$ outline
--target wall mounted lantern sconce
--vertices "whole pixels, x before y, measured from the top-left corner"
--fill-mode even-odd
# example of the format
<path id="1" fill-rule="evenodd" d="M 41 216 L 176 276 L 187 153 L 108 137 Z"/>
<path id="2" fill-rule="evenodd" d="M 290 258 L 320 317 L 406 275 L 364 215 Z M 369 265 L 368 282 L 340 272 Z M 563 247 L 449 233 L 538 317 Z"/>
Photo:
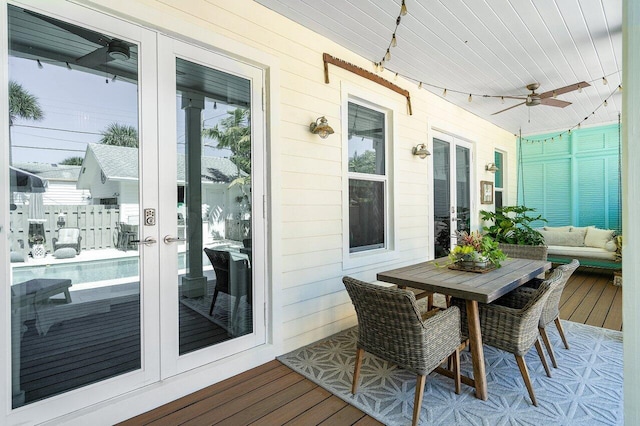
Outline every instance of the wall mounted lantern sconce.
<path id="1" fill-rule="evenodd" d="M 489 163 L 485 166 L 485 170 L 492 173 L 496 173 L 499 169 L 496 165 L 495 163 Z"/>
<path id="2" fill-rule="evenodd" d="M 413 147 L 412 151 L 413 155 L 418 156 L 422 159 L 426 158 L 428 156 L 432 154 L 427 150 L 427 148 L 425 144 L 418 144 L 417 146 Z"/>
<path id="3" fill-rule="evenodd" d="M 334 133 L 334 131 L 328 124 L 326 117 L 323 116 L 318 118 L 315 122 L 311 122 L 309 126 L 311 133 L 319 135 L 321 139 L 326 139 L 330 135 Z"/>

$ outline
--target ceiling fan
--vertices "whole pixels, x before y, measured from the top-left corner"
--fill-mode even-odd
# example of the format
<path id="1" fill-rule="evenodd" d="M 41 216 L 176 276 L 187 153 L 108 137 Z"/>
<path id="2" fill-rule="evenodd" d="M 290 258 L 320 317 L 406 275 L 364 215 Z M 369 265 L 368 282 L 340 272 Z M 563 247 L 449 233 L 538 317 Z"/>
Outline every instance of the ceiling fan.
<path id="1" fill-rule="evenodd" d="M 25 12 L 66 31 L 76 35 L 92 43 L 103 46 L 76 59 L 75 64 L 90 68 L 115 60 L 128 60 L 130 57 L 130 44 L 121 40 L 115 38 L 111 38 L 103 34 L 93 31 L 49 17 L 25 10 Z"/>
<path id="2" fill-rule="evenodd" d="M 540 87 L 539 83 L 532 83 L 526 86 L 527 89 L 531 91 L 531 93 L 525 97 L 519 97 L 505 96 L 502 98 L 524 100 L 524 102 L 517 104 L 492 114 L 493 116 L 524 104 L 530 107 L 540 105 L 540 104 L 550 106 L 559 107 L 563 108 L 571 104 L 571 102 L 556 99 L 556 96 L 584 88 L 590 86 L 590 84 L 583 81 L 571 85 L 549 91 L 539 94 L 534 91 Z"/>

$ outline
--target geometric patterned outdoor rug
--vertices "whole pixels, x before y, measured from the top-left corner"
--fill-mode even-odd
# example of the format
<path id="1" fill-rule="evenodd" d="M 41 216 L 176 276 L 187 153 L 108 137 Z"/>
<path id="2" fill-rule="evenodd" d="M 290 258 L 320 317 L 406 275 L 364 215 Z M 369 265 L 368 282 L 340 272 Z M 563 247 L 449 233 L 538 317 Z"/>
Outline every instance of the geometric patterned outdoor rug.
<path id="1" fill-rule="evenodd" d="M 475 398 L 473 389 L 463 383 L 460 396 L 455 394 L 453 380 L 434 373 L 427 377 L 420 418 L 422 425 L 623 425 L 623 397 L 622 332 L 566 321 L 562 321 L 571 350 L 564 349 L 554 325 L 547 327 L 559 367 L 554 369 L 547 357 L 553 376 L 547 378 L 534 347 L 525 357 L 538 403 L 538 408 L 532 405 L 513 355 L 485 345 L 484 349 L 488 387 L 488 401 Z M 411 424 L 416 376 L 366 352 L 362 363 L 360 384 L 356 396 L 351 394 L 357 327 L 353 327 L 315 343 L 278 357 L 281 362 L 366 413 L 387 425 L 404 425 Z M 462 373 L 472 378 L 471 355 L 465 350 L 461 352 Z"/>

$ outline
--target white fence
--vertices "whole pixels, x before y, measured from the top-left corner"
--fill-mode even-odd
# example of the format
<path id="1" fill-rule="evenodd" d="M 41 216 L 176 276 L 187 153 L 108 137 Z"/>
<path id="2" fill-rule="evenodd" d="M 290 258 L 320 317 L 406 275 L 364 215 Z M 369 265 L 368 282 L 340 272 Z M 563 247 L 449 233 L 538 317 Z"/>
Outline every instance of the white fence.
<path id="1" fill-rule="evenodd" d="M 59 215 L 63 215 L 65 222 L 64 227 L 79 228 L 82 239 L 81 244 L 82 250 L 89 249 L 98 249 L 114 247 L 114 235 L 120 212 L 118 206 L 88 205 L 44 205 L 44 221 L 41 225 L 34 222 L 29 222 L 29 207 L 25 205 L 17 205 L 16 210 L 10 211 L 12 249 L 17 249 L 21 248 L 28 249 L 28 243 L 30 238 L 37 234 L 42 234 L 45 239 L 45 247 L 47 251 L 52 251 L 52 238 L 57 236 L 58 222 Z"/>

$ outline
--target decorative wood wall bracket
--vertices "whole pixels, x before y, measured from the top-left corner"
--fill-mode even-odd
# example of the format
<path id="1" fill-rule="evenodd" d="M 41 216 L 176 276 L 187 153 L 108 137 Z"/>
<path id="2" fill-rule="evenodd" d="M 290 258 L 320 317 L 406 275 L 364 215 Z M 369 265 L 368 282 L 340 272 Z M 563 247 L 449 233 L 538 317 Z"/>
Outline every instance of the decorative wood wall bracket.
<path id="1" fill-rule="evenodd" d="M 332 56 L 327 53 L 323 53 L 325 83 L 328 84 L 329 80 L 328 64 L 332 64 L 383 86 L 404 96 L 407 100 L 408 113 L 412 116 L 412 109 L 411 105 L 410 92 L 384 79 L 376 74 L 350 63 Z"/>

